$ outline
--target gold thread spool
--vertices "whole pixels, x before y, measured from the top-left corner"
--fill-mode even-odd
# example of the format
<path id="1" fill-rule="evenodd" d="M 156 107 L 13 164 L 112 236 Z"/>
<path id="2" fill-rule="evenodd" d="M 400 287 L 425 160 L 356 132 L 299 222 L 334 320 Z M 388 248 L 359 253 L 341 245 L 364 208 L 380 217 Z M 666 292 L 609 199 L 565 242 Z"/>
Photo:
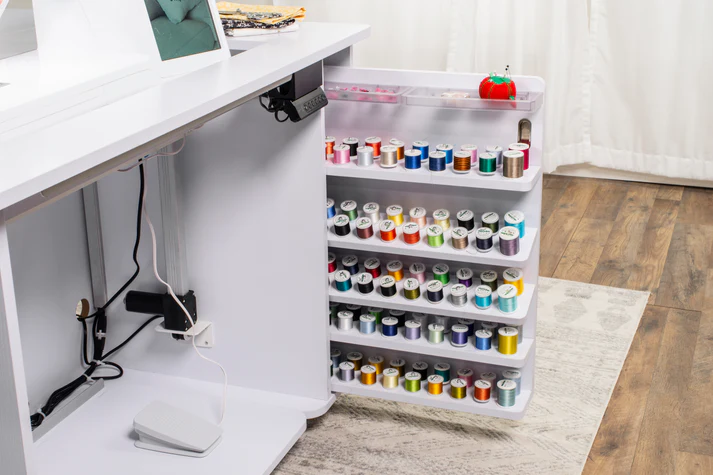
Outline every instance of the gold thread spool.
<path id="1" fill-rule="evenodd" d="M 451 381 L 451 396 L 455 399 L 464 399 L 467 395 L 467 384 L 465 380 L 458 378 L 456 378 Z"/>
<path id="2" fill-rule="evenodd" d="M 404 159 L 405 149 L 405 144 L 404 142 L 394 138 L 393 137 L 390 141 L 390 145 L 396 147 L 397 151 L 397 160 L 402 160 Z"/>
<path id="3" fill-rule="evenodd" d="M 524 168 L 524 155 L 522 151 L 509 151 L 503 152 L 503 176 L 509 178 L 519 178 L 523 176 Z"/>
<path id="4" fill-rule="evenodd" d="M 463 151 L 459 151 L 454 153 L 453 166 L 453 171 L 457 173 L 469 173 L 471 170 L 471 160 L 472 162 L 471 153 Z"/>
<path id="5" fill-rule="evenodd" d="M 399 370 L 392 368 L 387 368 L 383 370 L 382 381 L 382 386 L 386 389 L 393 389 L 399 386 Z"/>
<path id="6" fill-rule="evenodd" d="M 369 365 L 365 365 L 361 367 L 361 383 L 365 385 L 371 385 L 375 384 L 377 379 L 376 370 L 373 366 Z"/>
<path id="7" fill-rule="evenodd" d="M 434 224 L 441 226 L 444 231 L 450 228 L 450 214 L 448 210 L 444 209 L 435 210 L 433 214 Z"/>
<path id="8" fill-rule="evenodd" d="M 384 359 L 382 356 L 372 356 L 368 358 L 368 363 L 375 368 L 376 372 L 377 375 L 382 374 L 383 371 Z"/>
<path id="9" fill-rule="evenodd" d="M 354 369 L 355 371 L 359 371 L 361 367 L 363 359 L 363 357 L 362 353 L 358 352 L 351 352 L 347 354 L 347 360 L 350 362 L 354 365 Z"/>
<path id="10" fill-rule="evenodd" d="M 387 263 L 387 269 L 388 275 L 392 276 L 397 282 L 402 280 L 404 277 L 403 264 L 399 261 L 391 261 Z"/>
<path id="11" fill-rule="evenodd" d="M 511 327 L 502 327 L 498 329 L 498 351 L 503 354 L 510 355 L 517 353 L 518 339 L 518 329 Z"/>
<path id="12" fill-rule="evenodd" d="M 405 298 L 412 300 L 417 300 L 420 296 L 420 284 L 416 278 L 410 278 L 405 280 L 403 289 Z"/>
<path id="13" fill-rule="evenodd" d="M 515 268 L 507 268 L 503 273 L 503 280 L 504 284 L 510 284 L 516 287 L 518 296 L 522 295 L 524 291 L 524 284 L 523 273 L 521 269 Z"/>
<path id="14" fill-rule="evenodd" d="M 389 205 L 386 210 L 387 218 L 394 222 L 395 225 L 398 226 L 402 225 L 404 220 L 403 217 L 403 208 L 398 205 Z"/>
<path id="15" fill-rule="evenodd" d="M 405 360 L 398 358 L 396 359 L 392 359 L 390 362 L 390 367 L 397 370 L 399 373 L 399 377 L 403 377 L 405 373 L 405 364 L 406 364 Z"/>
<path id="16" fill-rule="evenodd" d="M 427 378 L 428 384 L 428 393 L 432 395 L 437 395 L 442 394 L 443 390 L 443 377 L 438 375 L 432 375 Z"/>

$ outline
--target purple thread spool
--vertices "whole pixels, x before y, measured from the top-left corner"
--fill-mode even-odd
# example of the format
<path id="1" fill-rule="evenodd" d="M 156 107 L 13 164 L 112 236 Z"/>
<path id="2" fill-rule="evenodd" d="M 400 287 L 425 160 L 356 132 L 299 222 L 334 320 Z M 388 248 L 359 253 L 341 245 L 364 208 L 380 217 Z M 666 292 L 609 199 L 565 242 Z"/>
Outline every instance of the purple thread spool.
<path id="1" fill-rule="evenodd" d="M 421 335 L 421 322 L 414 320 L 409 320 L 405 322 L 405 338 L 409 340 L 416 340 L 420 339 Z"/>
<path id="2" fill-rule="evenodd" d="M 499 245 L 501 253 L 506 256 L 515 256 L 519 251 L 519 231 L 517 228 L 510 226 L 504 226 L 499 233 Z"/>
<path id="3" fill-rule="evenodd" d="M 467 345 L 468 341 L 468 328 L 466 325 L 456 324 L 451 327 L 451 345 L 458 347 L 463 347 Z"/>
<path id="4" fill-rule="evenodd" d="M 473 270 L 466 268 L 460 268 L 456 273 L 459 283 L 464 285 L 469 289 L 473 284 Z"/>
<path id="5" fill-rule="evenodd" d="M 459 324 L 464 325 L 468 327 L 468 331 L 467 333 L 468 337 L 473 336 L 475 331 L 475 321 L 473 320 L 464 319 L 460 319 L 456 322 Z"/>

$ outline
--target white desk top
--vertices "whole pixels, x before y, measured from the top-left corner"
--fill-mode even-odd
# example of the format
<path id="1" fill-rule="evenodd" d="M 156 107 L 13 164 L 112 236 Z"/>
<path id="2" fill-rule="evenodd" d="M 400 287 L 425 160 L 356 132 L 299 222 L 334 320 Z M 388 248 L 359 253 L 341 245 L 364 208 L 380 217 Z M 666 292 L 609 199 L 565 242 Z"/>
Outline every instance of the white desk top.
<path id="1" fill-rule="evenodd" d="M 132 149 L 183 126 L 224 106 L 247 96 L 313 63 L 350 46 L 369 35 L 369 25 L 302 23 L 299 31 L 286 35 L 275 35 L 260 45 L 220 63 L 169 81 L 134 95 L 44 129 L 25 135 L 0 141 L 0 210 L 27 198 Z"/>

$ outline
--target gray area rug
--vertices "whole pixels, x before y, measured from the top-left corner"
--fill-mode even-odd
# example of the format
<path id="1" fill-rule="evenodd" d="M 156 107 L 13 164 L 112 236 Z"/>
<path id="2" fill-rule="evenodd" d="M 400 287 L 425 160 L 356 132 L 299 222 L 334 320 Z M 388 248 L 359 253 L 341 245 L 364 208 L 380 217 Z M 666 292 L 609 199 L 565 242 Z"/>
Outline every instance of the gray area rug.
<path id="1" fill-rule="evenodd" d="M 648 293 L 540 277 L 535 394 L 524 420 L 514 421 L 342 394 L 327 414 L 311 422 L 307 431 L 278 466 L 275 473 L 297 475 L 334 474 L 567 474 L 577 474 L 581 472 L 647 302 Z"/>

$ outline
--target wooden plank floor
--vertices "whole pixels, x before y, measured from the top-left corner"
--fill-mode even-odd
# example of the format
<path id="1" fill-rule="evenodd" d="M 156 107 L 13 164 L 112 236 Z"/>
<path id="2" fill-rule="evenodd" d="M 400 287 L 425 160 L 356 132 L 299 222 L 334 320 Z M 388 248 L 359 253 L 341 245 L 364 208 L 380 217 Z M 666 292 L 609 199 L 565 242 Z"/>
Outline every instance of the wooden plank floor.
<path id="1" fill-rule="evenodd" d="M 552 176 L 544 177 L 541 260 L 540 271 L 543 276 L 652 292 L 650 298 L 584 469 L 584 474 L 713 474 L 713 190 L 695 188 Z"/>

